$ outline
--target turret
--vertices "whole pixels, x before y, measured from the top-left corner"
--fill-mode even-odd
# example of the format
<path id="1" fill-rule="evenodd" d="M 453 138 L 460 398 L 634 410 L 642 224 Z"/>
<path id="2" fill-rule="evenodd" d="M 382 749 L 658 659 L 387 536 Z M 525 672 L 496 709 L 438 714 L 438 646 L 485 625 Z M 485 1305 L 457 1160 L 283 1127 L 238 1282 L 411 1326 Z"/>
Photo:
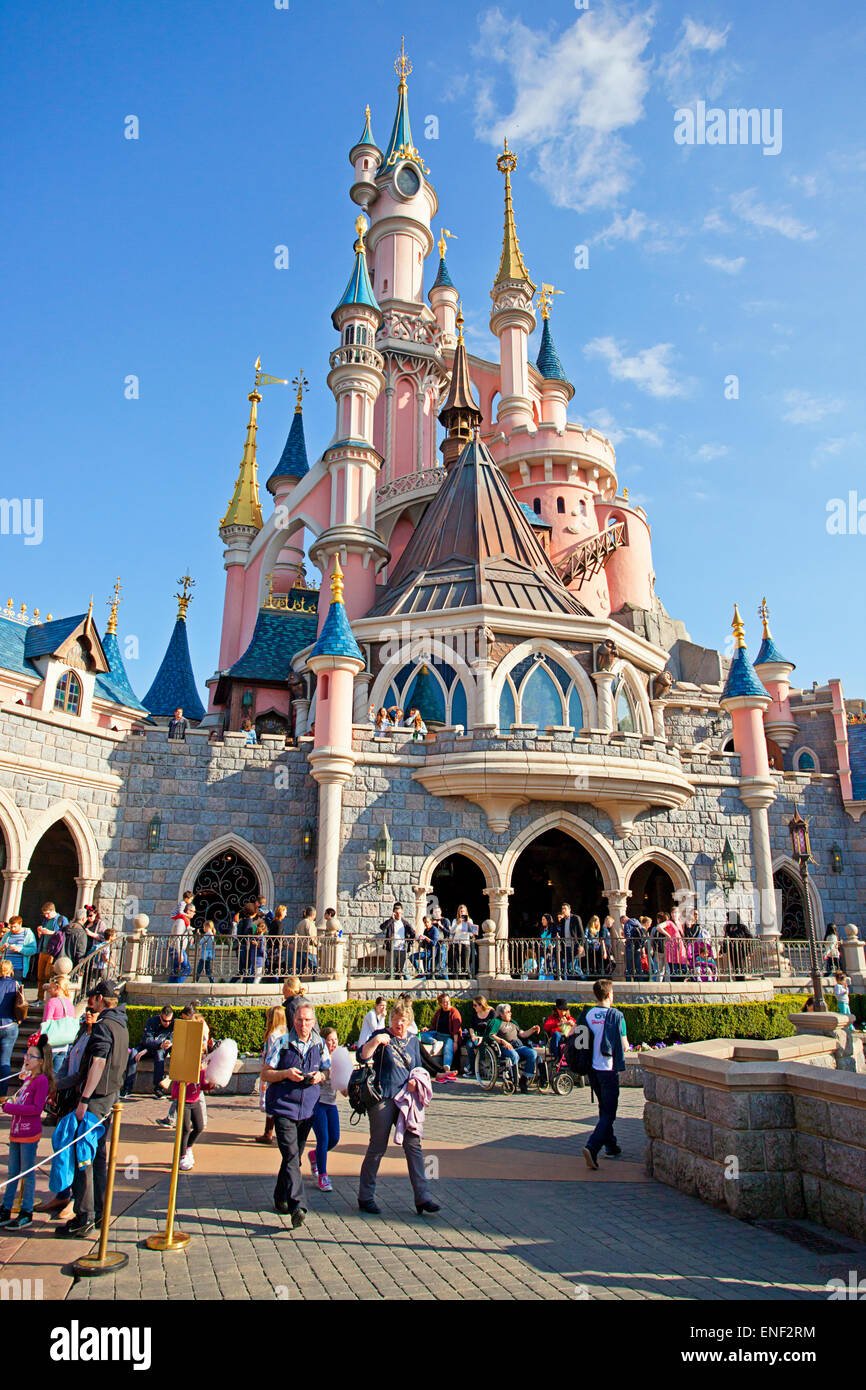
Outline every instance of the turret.
<path id="1" fill-rule="evenodd" d="M 528 339 L 536 325 L 532 304 L 535 287 L 529 276 L 517 238 L 511 190 L 511 175 L 518 161 L 505 140 L 503 153 L 497 158 L 497 168 L 505 175 L 505 214 L 503 244 L 499 268 L 491 294 L 493 305 L 490 322 L 491 331 L 500 339 L 501 391 L 496 421 L 509 434 L 519 425 L 529 429 L 534 424 L 529 385 L 528 362 Z"/>
<path id="2" fill-rule="evenodd" d="M 735 753 L 740 755 L 742 776 L 769 778 L 770 772 L 762 712 L 770 706 L 771 698 L 758 677 L 747 655 L 743 623 L 735 604 L 732 628 L 735 640 L 734 654 L 720 701 L 721 707 L 731 713 Z"/>
<path id="3" fill-rule="evenodd" d="M 443 228 L 438 242 L 439 264 L 436 278 L 428 293 L 428 298 L 443 336 L 443 347 L 453 346 L 455 339 L 456 316 L 459 300 L 458 292 L 452 280 L 447 267 L 445 257 L 447 243 L 445 239 L 454 236 L 449 230 Z"/>
<path id="4" fill-rule="evenodd" d="M 102 647 L 109 666 L 109 673 L 97 677 L 97 693 L 106 692 L 119 703 L 137 709 L 144 708 L 132 689 L 125 667 L 117 637 L 117 624 L 118 606 L 121 599 L 121 581 L 118 576 L 112 598 L 108 601 L 110 612 L 102 642 Z"/>
<path id="5" fill-rule="evenodd" d="M 536 362 L 536 368 L 543 379 L 541 389 L 541 421 L 552 424 L 560 434 L 565 429 L 568 404 L 574 394 L 574 388 L 567 379 L 553 340 L 550 324 L 552 295 L 560 293 L 552 284 L 542 284 L 537 306 L 540 311 L 543 325 L 541 342 Z"/>
<path id="6" fill-rule="evenodd" d="M 788 748 L 797 732 L 798 727 L 792 713 L 789 699 L 790 689 L 789 677 L 795 668 L 779 651 L 774 642 L 769 627 L 769 612 L 765 597 L 758 611 L 763 623 L 763 640 L 753 667 L 772 700 L 763 717 L 766 734 L 774 741 L 783 752 Z"/>
<path id="7" fill-rule="evenodd" d="M 375 488 L 382 457 L 373 445 L 373 407 L 384 385 L 383 360 L 375 345 L 381 315 L 368 274 L 365 245 L 366 220 L 361 215 L 356 222 L 355 262 L 345 290 L 331 317 L 341 337 L 341 345 L 331 353 L 328 383 L 336 401 L 336 426 L 334 440 L 324 453 L 331 484 L 331 524 L 310 550 L 311 559 L 325 574 L 331 557 L 341 554 L 346 571 L 352 617 L 365 613 L 374 600 L 376 568 L 388 560 L 388 551 L 375 530 Z M 320 620 L 326 616 L 320 600 Z"/>
<path id="8" fill-rule="evenodd" d="M 366 213 L 370 204 L 378 195 L 375 183 L 375 177 L 382 160 L 382 153 L 373 140 L 370 121 L 370 108 L 368 104 L 365 109 L 365 125 L 359 140 L 350 152 L 349 159 L 355 171 L 355 182 L 350 191 L 350 196 Z"/>
<path id="9" fill-rule="evenodd" d="M 155 717 L 171 718 L 177 708 L 182 708 L 185 718 L 198 722 L 204 718 L 205 712 L 197 690 L 190 657 L 186 624 L 186 615 L 192 596 L 189 591 L 194 582 L 187 573 L 177 582 L 183 586 L 183 593 L 176 595 L 178 602 L 177 619 L 164 657 L 152 684 L 142 702 L 145 708 Z"/>
<path id="10" fill-rule="evenodd" d="M 456 321 L 458 336 L 454 357 L 448 394 L 438 418 L 447 433 L 440 446 L 446 468 L 454 462 L 482 423 L 482 413 L 476 404 L 470 379 L 468 361 L 463 334 L 464 321 L 462 311 L 458 310 Z"/>

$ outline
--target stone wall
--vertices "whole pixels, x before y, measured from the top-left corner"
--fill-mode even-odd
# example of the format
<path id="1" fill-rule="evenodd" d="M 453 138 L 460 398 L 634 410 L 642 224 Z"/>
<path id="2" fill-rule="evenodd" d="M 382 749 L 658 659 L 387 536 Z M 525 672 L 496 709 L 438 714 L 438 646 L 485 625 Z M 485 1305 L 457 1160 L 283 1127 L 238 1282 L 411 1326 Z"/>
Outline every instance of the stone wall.
<path id="1" fill-rule="evenodd" d="M 835 1070 L 835 1039 L 801 1035 L 772 1042 L 713 1041 L 643 1055 L 648 1172 L 655 1178 L 745 1219 L 808 1218 L 859 1239 L 866 1237 L 866 1076 Z"/>

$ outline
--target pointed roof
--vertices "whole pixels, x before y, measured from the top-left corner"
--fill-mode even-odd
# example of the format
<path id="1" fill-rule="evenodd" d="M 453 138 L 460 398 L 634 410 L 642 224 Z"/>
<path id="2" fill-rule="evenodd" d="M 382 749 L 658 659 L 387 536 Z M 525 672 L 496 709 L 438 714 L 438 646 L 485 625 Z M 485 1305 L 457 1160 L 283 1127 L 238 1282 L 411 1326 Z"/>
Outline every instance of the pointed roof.
<path id="1" fill-rule="evenodd" d="M 370 105 L 365 106 L 365 124 L 360 138 L 356 146 L 371 146 L 378 152 L 378 147 L 372 135 L 371 124 Z"/>
<path id="2" fill-rule="evenodd" d="M 747 697 L 760 697 L 769 702 L 770 696 L 758 677 L 747 655 L 743 622 L 735 605 L 732 629 L 735 636 L 735 651 L 720 700 Z"/>
<path id="3" fill-rule="evenodd" d="M 171 717 L 178 706 L 183 709 L 185 717 L 192 720 L 204 719 L 205 710 L 197 691 L 190 656 L 185 618 L 178 616 L 164 657 L 152 684 L 141 703 L 155 717 Z"/>
<path id="4" fill-rule="evenodd" d="M 428 294 L 428 299 L 433 289 L 440 287 L 445 287 L 456 288 L 447 268 L 445 257 L 440 257 L 437 275 Z"/>
<path id="5" fill-rule="evenodd" d="M 229 526 L 245 526 L 257 531 L 262 529 L 263 519 L 259 500 L 256 455 L 257 407 L 262 398 L 255 386 L 248 396 L 250 412 L 245 443 L 236 484 L 226 512 L 220 523 L 220 529 Z M 260 371 L 260 358 L 256 364 L 257 379 Z"/>
<path id="6" fill-rule="evenodd" d="M 568 615 L 586 615 L 587 611 L 562 583 L 501 472 L 483 442 L 475 436 L 453 464 L 398 561 L 383 594 L 367 616 L 440 611 L 480 605 Z"/>
<path id="7" fill-rule="evenodd" d="M 109 628 L 103 637 L 102 644 L 110 669 L 109 673 L 96 677 L 95 688 L 98 695 L 129 707 L 143 711 L 145 707 L 135 694 L 130 684 L 115 631 Z"/>
<path id="8" fill-rule="evenodd" d="M 398 105 L 390 138 L 377 173 L 377 178 L 391 169 L 400 161 L 407 160 L 415 163 L 423 173 L 428 173 L 419 152 L 413 142 L 408 109 L 408 94 L 406 78 L 413 70 L 411 62 L 406 58 L 403 39 L 401 39 L 401 52 L 394 66 L 399 80 L 398 87 Z"/>
<path id="9" fill-rule="evenodd" d="M 449 392 L 437 418 L 447 430 L 456 432 L 459 428 L 466 432 L 481 424 L 483 415 L 476 402 L 472 386 L 463 332 L 464 321 L 461 308 L 456 317 L 458 337 L 452 366 Z"/>
<path id="10" fill-rule="evenodd" d="M 436 682 L 426 665 L 422 665 L 417 674 L 410 690 L 405 699 L 405 711 L 407 715 L 412 708 L 417 709 L 423 721 L 428 725 L 432 723 L 445 724 L 445 703 L 441 688 Z"/>
<path id="11" fill-rule="evenodd" d="M 567 378 L 553 340 L 550 325 L 549 317 L 545 316 L 543 320 L 543 326 L 541 342 L 536 362 L 537 369 L 545 379 L 551 379 L 567 382 Z"/>
<path id="12" fill-rule="evenodd" d="M 364 236 L 367 224 L 363 216 L 359 216 L 355 224 L 358 237 L 354 245 L 355 261 L 352 272 L 345 290 L 332 315 L 332 321 L 337 328 L 334 316 L 337 310 L 345 306 L 360 304 L 379 312 L 379 307 L 374 295 L 367 266 Z"/>
<path id="13" fill-rule="evenodd" d="M 345 612 L 343 597 L 343 574 L 337 557 L 335 557 L 331 583 L 332 598 L 326 619 L 309 656 L 331 656 L 350 657 L 364 662 L 364 656 L 353 634 Z"/>
<path id="14" fill-rule="evenodd" d="M 282 684 L 292 675 L 292 661 L 297 653 L 314 641 L 316 635 L 317 617 L 315 602 L 318 596 L 317 591 L 292 589 L 287 597 L 295 603 L 301 602 L 303 607 L 280 609 L 263 607 L 258 614 L 255 628 L 248 647 L 227 673 L 230 677 L 251 681 Z"/>
<path id="15" fill-rule="evenodd" d="M 503 244 L 498 272 L 494 284 L 498 285 L 505 281 L 525 281 L 534 292 L 535 286 L 531 280 L 521 253 L 515 225 L 510 176 L 517 164 L 517 157 L 508 147 L 506 138 L 503 152 L 497 159 L 497 168 L 505 175 L 505 206 Z"/>
<path id="16" fill-rule="evenodd" d="M 795 665 L 782 655 L 776 646 L 769 627 L 769 611 L 767 607 L 766 598 L 764 598 L 758 612 L 763 621 L 763 639 L 757 656 L 754 663 L 755 667 L 772 664 L 779 664 L 795 669 Z"/>
<path id="17" fill-rule="evenodd" d="M 305 380 L 301 374 L 298 384 L 297 400 L 288 436 L 280 459 L 266 482 L 266 486 L 273 495 L 276 491 L 276 483 L 281 479 L 292 479 L 299 480 L 305 476 L 309 468 L 303 424 L 303 408 L 302 399 Z"/>

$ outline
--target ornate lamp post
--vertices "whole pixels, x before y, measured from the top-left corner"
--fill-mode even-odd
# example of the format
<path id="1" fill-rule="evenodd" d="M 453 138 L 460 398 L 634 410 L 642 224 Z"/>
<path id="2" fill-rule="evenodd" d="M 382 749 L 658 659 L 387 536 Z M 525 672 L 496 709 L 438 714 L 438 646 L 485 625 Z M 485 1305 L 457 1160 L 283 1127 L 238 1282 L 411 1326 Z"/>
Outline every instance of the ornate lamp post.
<path id="1" fill-rule="evenodd" d="M 721 858 L 721 879 L 723 886 L 723 892 L 725 900 L 725 914 L 727 919 L 729 907 L 729 896 L 735 887 L 738 879 L 738 869 L 736 857 L 727 837 L 726 836 Z"/>
<path id="2" fill-rule="evenodd" d="M 382 829 L 376 841 L 374 865 L 378 885 L 381 889 L 393 869 L 393 850 L 391 838 L 387 823 L 383 821 Z"/>
<path id="3" fill-rule="evenodd" d="M 795 814 L 789 822 L 788 827 L 791 838 L 792 856 L 799 864 L 803 893 L 805 915 L 809 940 L 812 990 L 816 1011 L 824 1011 L 825 1006 L 821 970 L 820 950 L 817 938 L 811 904 L 809 886 L 808 864 L 812 858 L 807 822 L 799 815 L 799 810 L 795 808 Z"/>

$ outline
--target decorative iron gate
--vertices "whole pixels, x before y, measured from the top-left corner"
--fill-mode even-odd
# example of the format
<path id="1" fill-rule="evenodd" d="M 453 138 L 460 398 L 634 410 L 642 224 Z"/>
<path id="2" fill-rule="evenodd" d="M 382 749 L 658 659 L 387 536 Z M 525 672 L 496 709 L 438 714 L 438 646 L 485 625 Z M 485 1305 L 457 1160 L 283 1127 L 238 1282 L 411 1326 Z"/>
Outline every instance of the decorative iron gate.
<path id="1" fill-rule="evenodd" d="M 197 922 L 208 918 L 217 923 L 233 917 L 243 906 L 256 898 L 260 891 L 259 881 L 251 865 L 236 851 L 229 849 L 218 853 L 198 874 L 193 890 L 197 911 Z"/>

